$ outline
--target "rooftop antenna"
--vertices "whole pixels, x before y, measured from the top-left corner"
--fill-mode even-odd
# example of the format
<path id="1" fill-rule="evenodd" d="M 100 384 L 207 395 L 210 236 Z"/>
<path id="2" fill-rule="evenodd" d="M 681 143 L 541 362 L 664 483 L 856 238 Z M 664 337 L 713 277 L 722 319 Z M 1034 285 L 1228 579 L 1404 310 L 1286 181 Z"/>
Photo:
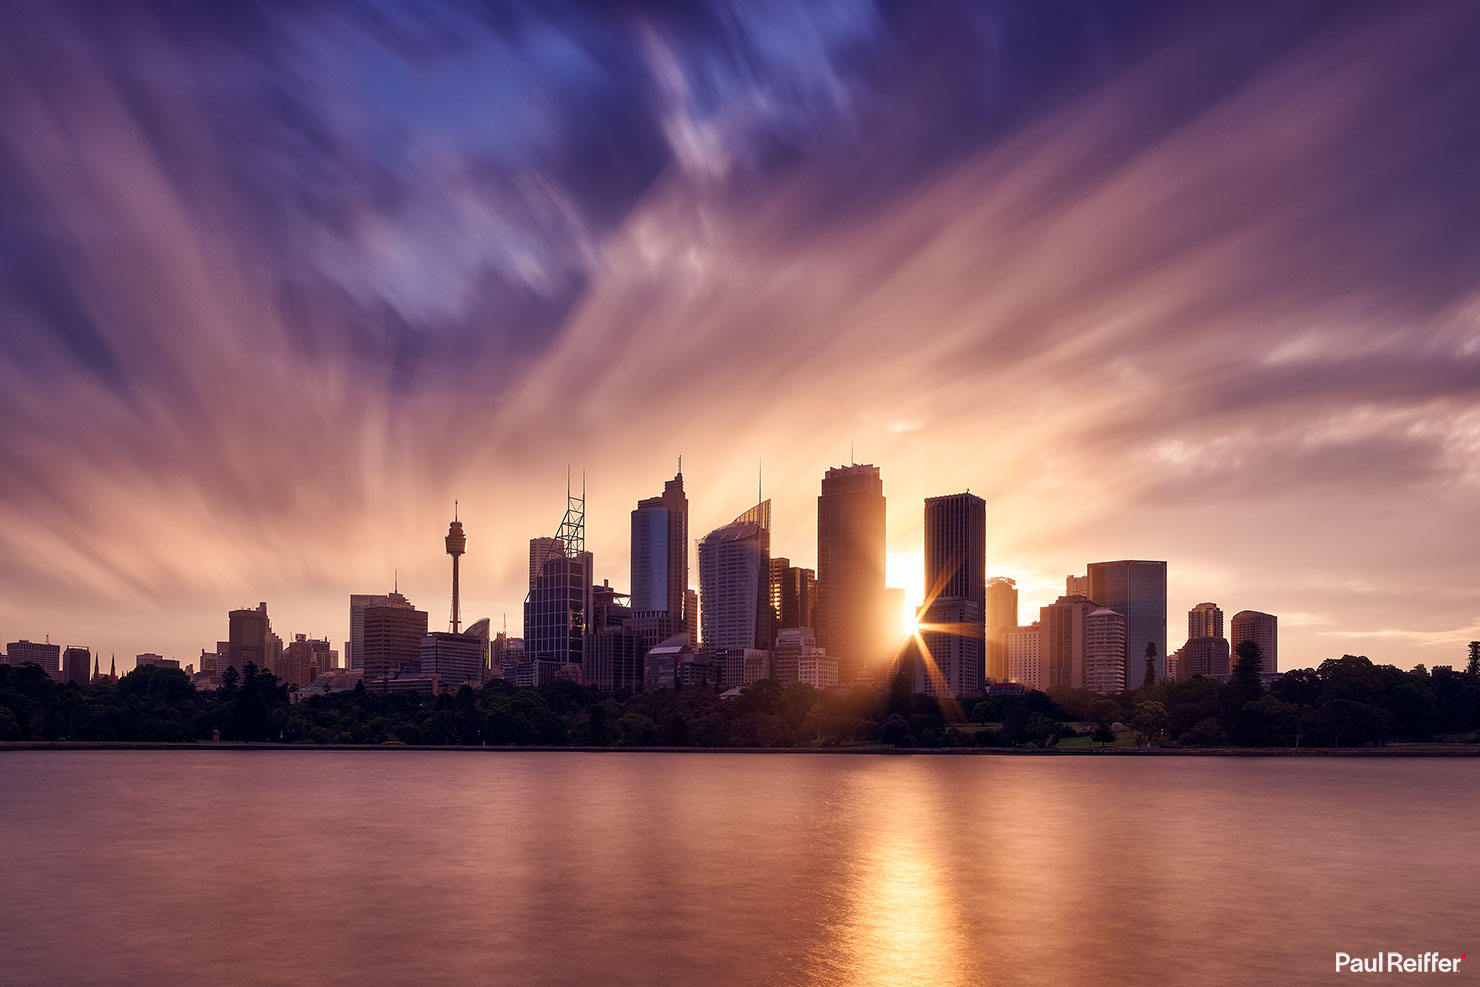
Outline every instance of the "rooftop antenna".
<path id="1" fill-rule="evenodd" d="M 393 593 L 398 593 L 398 569 L 393 569 Z"/>
<path id="2" fill-rule="evenodd" d="M 856 459 L 855 454 L 854 443 L 850 441 L 850 465 L 856 465 Z"/>
<path id="3" fill-rule="evenodd" d="M 678 459 L 678 474 L 681 475 L 682 473 L 682 456 L 683 455 L 679 454 Z"/>
<path id="4" fill-rule="evenodd" d="M 757 500 L 758 504 L 762 502 L 762 476 L 763 460 L 758 458 L 758 484 L 757 489 L 758 493 Z"/>

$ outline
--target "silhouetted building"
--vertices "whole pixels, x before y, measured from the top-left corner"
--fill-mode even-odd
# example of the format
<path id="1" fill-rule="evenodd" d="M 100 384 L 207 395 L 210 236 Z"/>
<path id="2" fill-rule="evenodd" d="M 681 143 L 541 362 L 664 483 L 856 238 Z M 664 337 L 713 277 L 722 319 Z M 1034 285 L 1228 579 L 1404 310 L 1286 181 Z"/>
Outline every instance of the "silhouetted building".
<path id="1" fill-rule="evenodd" d="M 817 584 L 814 570 L 791 566 L 788 558 L 772 558 L 770 564 L 770 588 L 772 609 L 776 616 L 775 627 L 779 630 L 783 628 L 813 627 L 817 598 Z"/>
<path id="2" fill-rule="evenodd" d="M 229 611 L 229 635 L 227 655 L 227 665 L 242 673 L 249 662 L 260 670 L 276 674 L 282 647 L 281 639 L 272 631 L 265 601 L 254 609 L 241 609 Z"/>
<path id="3" fill-rule="evenodd" d="M 679 683 L 681 665 L 693 662 L 694 648 L 685 637 L 676 637 L 651 649 L 644 655 L 643 664 L 644 691 L 653 692 L 676 688 Z"/>
<path id="4" fill-rule="evenodd" d="M 886 626 L 898 621 L 896 616 L 884 614 L 886 522 L 886 503 L 879 468 L 864 463 L 829 469 L 823 478 L 818 503 L 818 609 L 815 628 L 820 646 L 838 660 L 840 680 L 847 684 L 866 672 L 873 673 L 889 659 L 891 635 Z"/>
<path id="5" fill-rule="evenodd" d="M 634 611 L 664 611 L 680 618 L 684 611 L 684 594 L 689 585 L 688 546 L 688 503 L 684 488 L 681 470 L 672 480 L 666 481 L 662 495 L 640 500 L 631 515 L 631 606 Z"/>
<path id="6" fill-rule="evenodd" d="M 135 663 L 135 668 L 147 666 L 180 670 L 180 662 L 176 659 L 167 659 L 158 654 L 151 653 L 136 654 Z"/>
<path id="7" fill-rule="evenodd" d="M 646 650 L 643 636 L 628 626 L 604 626 L 591 635 L 585 662 L 585 684 L 605 692 L 638 691 L 642 688 L 642 659 Z"/>
<path id="8" fill-rule="evenodd" d="M 556 669 L 567 664 L 582 665 L 588 624 L 594 609 L 593 582 L 593 557 L 590 552 L 582 551 L 572 556 L 559 555 L 547 559 L 536 581 L 534 590 L 525 606 L 525 632 L 526 652 L 529 660 L 555 663 Z"/>
<path id="9" fill-rule="evenodd" d="M 987 580 L 985 593 L 986 677 L 1002 681 L 1010 677 L 1006 641 L 1007 633 L 1018 626 L 1018 590 L 1013 579 L 999 576 Z"/>
<path id="10" fill-rule="evenodd" d="M 936 598 L 922 611 L 919 618 L 921 640 L 924 647 L 924 661 L 916 663 L 915 691 L 929 695 L 958 697 L 979 693 L 983 687 L 983 638 L 978 632 L 981 626 L 980 606 L 975 601 L 959 598 Z"/>
<path id="11" fill-rule="evenodd" d="M 927 649 L 944 678 L 951 696 L 959 696 L 980 691 L 986 672 L 986 532 L 986 501 L 976 495 L 962 493 L 928 498 L 924 502 L 924 583 L 926 591 L 926 608 L 919 621 L 929 630 L 921 633 Z M 959 642 L 946 640 L 952 636 L 970 638 Z M 939 686 L 927 677 L 928 690 Z"/>
<path id="12" fill-rule="evenodd" d="M 685 590 L 685 600 L 682 621 L 682 625 L 692 645 L 697 646 L 699 639 L 699 610 L 698 595 L 696 590 L 690 588 Z"/>
<path id="13" fill-rule="evenodd" d="M 537 537 L 530 540 L 529 594 L 533 594 L 536 582 L 545 562 L 551 558 L 565 555 L 562 539 L 551 537 Z"/>
<path id="14" fill-rule="evenodd" d="M 1227 676 L 1230 671 L 1230 647 L 1227 639 L 1220 637 L 1199 637 L 1190 639 L 1182 646 L 1177 662 L 1185 671 L 1185 677 L 1189 679 L 1199 676 Z"/>
<path id="15" fill-rule="evenodd" d="M 484 683 L 485 643 L 479 637 L 463 633 L 447 632 L 430 632 L 420 639 L 416 670 L 422 676 L 437 676 L 436 690 L 455 690 L 464 683 L 478 689 Z"/>
<path id="16" fill-rule="evenodd" d="M 411 605 L 403 595 L 395 591 L 389 594 L 351 594 L 349 598 L 350 602 L 350 621 L 351 635 L 347 647 L 345 658 L 347 668 L 365 669 L 364 656 L 364 614 L 366 609 L 373 606 L 397 606 L 412 610 Z"/>
<path id="17" fill-rule="evenodd" d="M 25 640 L 8 643 L 6 649 L 6 662 L 16 668 L 27 663 L 35 663 L 50 676 L 55 677 L 59 675 L 61 670 L 61 646 L 48 643 L 36 643 Z"/>
<path id="18" fill-rule="evenodd" d="M 1008 679 L 1012 682 L 1022 684 L 1025 690 L 1040 690 L 1043 667 L 1042 654 L 1042 636 L 1040 622 L 1036 621 L 1030 624 L 1007 629 L 1004 633 L 1008 666 Z"/>
<path id="19" fill-rule="evenodd" d="M 1088 615 L 1100 607 L 1086 597 L 1065 595 L 1058 598 L 1055 603 L 1040 608 L 1040 621 L 1042 670 L 1038 688 L 1046 689 L 1053 686 L 1084 688 L 1084 665 L 1086 650 L 1086 624 Z"/>
<path id="20" fill-rule="evenodd" d="M 1129 657 L 1126 687 L 1133 690 L 1144 685 L 1144 654 L 1148 641 L 1156 646 L 1155 672 L 1158 680 L 1165 678 L 1167 591 L 1167 563 L 1163 561 L 1123 560 L 1088 564 L 1091 600 L 1126 616 L 1126 650 Z"/>
<path id="21" fill-rule="evenodd" d="M 1236 649 L 1237 645 L 1245 640 L 1251 640 L 1258 644 L 1263 653 L 1262 673 L 1271 674 L 1278 672 L 1277 656 L 1278 640 L 1277 615 L 1248 610 L 1243 610 L 1233 616 L 1231 623 L 1231 646 Z"/>
<path id="22" fill-rule="evenodd" d="M 1084 689 L 1104 694 L 1118 694 L 1125 689 L 1127 673 L 1126 636 L 1124 616 L 1108 608 L 1103 607 L 1090 612 L 1086 618 L 1084 672 Z"/>
<path id="23" fill-rule="evenodd" d="M 285 647 L 275 672 L 284 682 L 305 686 L 332 669 L 336 653 L 330 648 L 327 639 L 309 639 L 303 634 L 298 634 Z"/>
<path id="24" fill-rule="evenodd" d="M 68 684 L 87 685 L 90 677 L 92 660 L 92 655 L 89 649 L 84 647 L 68 647 L 63 652 L 61 658 L 61 681 Z"/>
<path id="25" fill-rule="evenodd" d="M 364 611 L 364 679 L 367 688 L 387 689 L 390 681 L 417 662 L 420 657 L 422 638 L 427 635 L 428 613 L 407 605 L 367 606 Z"/>
<path id="26" fill-rule="evenodd" d="M 1224 612 L 1214 603 L 1206 602 L 1195 605 L 1188 613 L 1188 626 L 1187 635 L 1188 639 L 1202 637 L 1220 638 L 1224 637 Z"/>
<path id="27" fill-rule="evenodd" d="M 768 649 L 771 643 L 771 612 L 769 591 L 770 501 L 764 501 L 726 525 L 712 531 L 701 540 L 698 547 L 700 578 L 701 639 L 706 650 L 729 649 Z"/>

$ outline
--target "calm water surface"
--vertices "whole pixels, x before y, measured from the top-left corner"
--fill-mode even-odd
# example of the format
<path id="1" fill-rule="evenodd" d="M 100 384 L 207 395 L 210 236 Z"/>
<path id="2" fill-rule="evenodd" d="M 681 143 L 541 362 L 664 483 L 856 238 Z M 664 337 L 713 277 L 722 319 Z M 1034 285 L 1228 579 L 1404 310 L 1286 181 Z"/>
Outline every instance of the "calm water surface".
<path id="1" fill-rule="evenodd" d="M 0 753 L 0 984 L 855 984 L 1122 985 L 1331 984 L 1335 951 L 1480 952 L 1480 760 L 1069 758 L 494 752 L 40 752 Z"/>

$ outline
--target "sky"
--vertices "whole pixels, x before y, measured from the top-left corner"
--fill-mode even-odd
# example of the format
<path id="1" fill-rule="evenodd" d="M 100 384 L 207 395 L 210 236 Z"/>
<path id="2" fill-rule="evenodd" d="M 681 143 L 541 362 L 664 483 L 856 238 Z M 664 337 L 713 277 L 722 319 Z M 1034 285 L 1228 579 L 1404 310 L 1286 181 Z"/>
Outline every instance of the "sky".
<path id="1" fill-rule="evenodd" d="M 128 668 L 139 651 L 191 660 L 227 634 L 227 610 L 266 601 L 277 633 L 348 638 L 348 594 L 401 589 L 440 626 L 450 606 L 450 565 L 441 545 L 455 501 L 469 538 L 461 585 L 465 622 L 484 615 L 518 635 L 530 537 L 555 533 L 570 472 L 587 493 L 587 533 L 599 576 L 627 589 L 629 512 L 683 465 L 695 539 L 766 495 L 774 501 L 773 553 L 813 566 L 820 476 L 852 459 L 880 466 L 888 503 L 888 581 L 920 599 L 923 497 L 969 489 L 988 500 L 988 572 L 1018 579 L 1024 623 L 1091 560 L 1150 557 L 1169 561 L 1169 644 L 1183 640 L 1185 611 L 1200 601 L 1279 614 L 1282 670 L 1353 652 L 1401 666 L 1459 664 L 1480 627 L 1480 67 L 1480 7 L 1462 2 L 1035 2 L 363 3 L 17 2 L 0 9 L 0 638 L 89 646 Z"/>

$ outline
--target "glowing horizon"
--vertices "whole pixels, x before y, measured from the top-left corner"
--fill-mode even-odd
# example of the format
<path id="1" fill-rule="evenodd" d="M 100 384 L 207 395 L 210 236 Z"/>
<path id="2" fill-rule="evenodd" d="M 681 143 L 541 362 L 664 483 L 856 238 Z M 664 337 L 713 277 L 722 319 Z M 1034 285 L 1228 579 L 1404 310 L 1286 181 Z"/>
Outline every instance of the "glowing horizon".
<path id="1" fill-rule="evenodd" d="M 717 3 L 686 18 L 664 9 L 524 10 L 500 29 L 456 4 L 316 12 L 271 8 L 133 13 L 82 4 L 12 5 L 0 13 L 0 211 L 6 218 L 0 297 L 0 636 L 191 660 L 226 636 L 226 611 L 266 600 L 277 633 L 347 638 L 347 595 L 400 588 L 439 625 L 451 580 L 441 541 L 455 499 L 469 536 L 461 573 L 463 613 L 518 632 L 530 537 L 554 533 L 568 466 L 585 475 L 596 576 L 628 590 L 628 512 L 683 463 L 695 538 L 752 504 L 758 460 L 774 507 L 773 553 L 815 568 L 817 488 L 824 469 L 852 458 L 880 465 L 888 507 L 887 582 L 919 604 L 922 499 L 969 489 L 988 500 L 987 571 L 1017 579 L 1023 624 L 1089 561 L 1135 557 L 1169 561 L 1168 641 L 1181 641 L 1181 614 L 1201 600 L 1279 615 L 1282 669 L 1356 652 L 1399 666 L 1457 664 L 1480 628 L 1469 533 L 1480 524 L 1480 238 L 1467 215 L 1479 69 L 1466 48 L 1480 13 L 1454 6 L 1362 7 L 1323 17 L 1278 5 L 1200 12 L 1154 3 L 1074 11 L 1031 5 L 964 18 L 844 0 L 822 7 Z"/>

